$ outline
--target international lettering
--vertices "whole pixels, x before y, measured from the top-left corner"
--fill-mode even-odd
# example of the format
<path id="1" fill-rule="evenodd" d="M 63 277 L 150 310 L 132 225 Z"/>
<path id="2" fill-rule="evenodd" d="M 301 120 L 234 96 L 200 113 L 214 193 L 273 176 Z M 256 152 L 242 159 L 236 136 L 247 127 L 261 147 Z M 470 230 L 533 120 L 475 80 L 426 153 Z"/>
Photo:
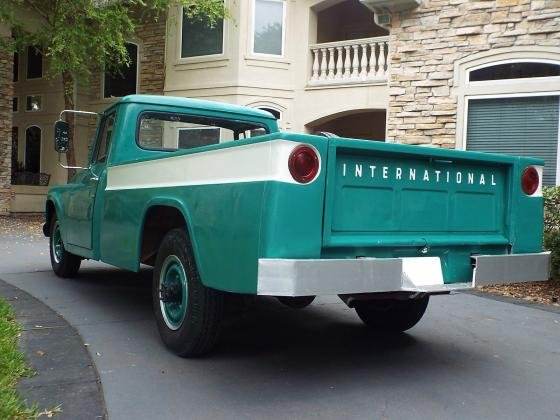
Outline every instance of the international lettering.
<path id="1" fill-rule="evenodd" d="M 497 178 L 494 173 L 484 172 L 477 172 L 465 170 L 451 170 L 433 169 L 427 168 L 423 169 L 382 166 L 359 164 L 351 164 L 343 162 L 341 166 L 341 173 L 344 178 L 376 179 L 402 181 L 430 182 L 438 184 L 449 184 L 464 185 L 497 186 Z"/>

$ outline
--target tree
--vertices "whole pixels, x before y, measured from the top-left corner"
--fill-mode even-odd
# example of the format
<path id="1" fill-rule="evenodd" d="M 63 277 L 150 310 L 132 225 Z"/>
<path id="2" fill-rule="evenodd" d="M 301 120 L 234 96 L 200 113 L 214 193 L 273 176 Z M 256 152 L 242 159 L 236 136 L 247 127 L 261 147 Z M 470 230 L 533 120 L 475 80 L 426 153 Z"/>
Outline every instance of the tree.
<path id="1" fill-rule="evenodd" d="M 61 77 L 63 88 L 65 109 L 75 109 L 74 96 L 76 82 L 87 82 L 92 71 L 104 65 L 113 72 L 131 63 L 124 43 L 132 35 L 140 22 L 147 19 L 157 20 L 162 17 L 170 6 L 183 5 L 186 14 L 192 19 L 202 20 L 212 27 L 220 19 L 226 17 L 227 13 L 223 1 L 217 0 L 1 0 L 0 13 L 0 22 L 8 26 L 12 32 L 12 39 L 1 40 L 0 48 L 19 50 L 31 45 L 36 47 L 49 62 L 47 77 Z M 73 117 L 69 116 L 68 120 L 70 124 L 70 142 L 67 160 L 69 166 L 76 166 L 73 142 Z M 69 171 L 69 178 L 73 175 L 73 171 Z"/>

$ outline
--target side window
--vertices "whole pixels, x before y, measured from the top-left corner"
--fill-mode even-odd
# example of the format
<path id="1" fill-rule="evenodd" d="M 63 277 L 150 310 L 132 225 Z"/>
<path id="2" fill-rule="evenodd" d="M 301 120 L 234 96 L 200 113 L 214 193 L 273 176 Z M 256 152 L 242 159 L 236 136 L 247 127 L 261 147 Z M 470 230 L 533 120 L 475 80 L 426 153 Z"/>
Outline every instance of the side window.
<path id="1" fill-rule="evenodd" d="M 115 118 L 115 114 L 111 114 L 103 121 L 103 126 L 97 146 L 94 162 L 98 163 L 102 163 L 106 161 L 108 151 L 110 145 Z"/>
<path id="2" fill-rule="evenodd" d="M 140 118 L 137 141 L 140 147 L 148 149 L 158 149 L 171 150 L 188 149 L 216 144 L 251 137 L 254 130 L 266 135 L 267 129 L 260 124 L 250 122 L 172 113 L 148 112 L 143 114 Z"/>

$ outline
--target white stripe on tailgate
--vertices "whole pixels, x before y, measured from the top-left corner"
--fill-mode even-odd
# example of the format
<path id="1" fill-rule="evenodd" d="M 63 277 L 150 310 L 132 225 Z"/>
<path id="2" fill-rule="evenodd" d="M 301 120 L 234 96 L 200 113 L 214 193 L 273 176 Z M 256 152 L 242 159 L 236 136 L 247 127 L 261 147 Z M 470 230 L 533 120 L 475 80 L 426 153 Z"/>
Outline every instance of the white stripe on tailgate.
<path id="1" fill-rule="evenodd" d="M 261 181 L 276 181 L 297 184 L 290 174 L 288 167 L 288 161 L 290 152 L 301 143 L 284 140 L 274 140 L 272 141 L 239 146 L 179 156 L 170 157 L 141 162 L 108 167 L 107 172 L 107 185 L 106 190 L 118 190 L 214 184 L 235 183 Z"/>

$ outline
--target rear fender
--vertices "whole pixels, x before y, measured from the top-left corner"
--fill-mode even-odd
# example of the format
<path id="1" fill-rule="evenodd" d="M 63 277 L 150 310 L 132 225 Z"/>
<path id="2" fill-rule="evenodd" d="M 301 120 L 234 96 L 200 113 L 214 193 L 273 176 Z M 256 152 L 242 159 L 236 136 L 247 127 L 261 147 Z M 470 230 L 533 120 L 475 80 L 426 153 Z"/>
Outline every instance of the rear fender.
<path id="1" fill-rule="evenodd" d="M 171 197 L 155 197 L 146 204 L 143 210 L 142 217 L 142 223 L 139 225 L 136 236 L 137 250 L 137 261 L 140 261 L 141 257 L 142 235 L 146 221 L 146 217 L 151 207 L 158 206 L 170 207 L 179 211 L 183 216 L 192 247 L 200 274 L 202 279 L 202 269 L 198 263 L 200 261 L 199 254 L 199 249 L 192 226 L 192 219 L 189 211 L 185 203 L 178 199 Z"/>

